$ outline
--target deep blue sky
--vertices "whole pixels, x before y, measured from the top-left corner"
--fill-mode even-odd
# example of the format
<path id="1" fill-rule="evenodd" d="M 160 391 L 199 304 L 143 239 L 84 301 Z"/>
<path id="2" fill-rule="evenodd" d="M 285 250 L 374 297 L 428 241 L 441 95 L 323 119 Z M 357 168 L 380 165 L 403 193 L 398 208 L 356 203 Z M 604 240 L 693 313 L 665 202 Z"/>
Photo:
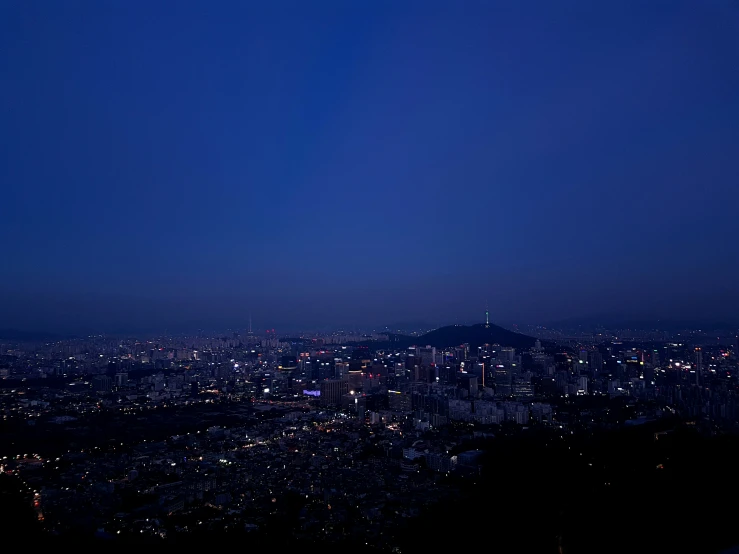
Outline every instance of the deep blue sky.
<path id="1" fill-rule="evenodd" d="M 256 325 L 283 328 L 420 320 L 442 323 L 480 319 L 487 297 L 494 321 L 534 322 L 598 313 L 669 318 L 735 318 L 739 313 L 739 8 L 731 0 L 603 2 L 252 2 L 4 1 L 0 5 L 0 327 L 64 331 L 170 329 L 245 326 L 251 310 Z"/>

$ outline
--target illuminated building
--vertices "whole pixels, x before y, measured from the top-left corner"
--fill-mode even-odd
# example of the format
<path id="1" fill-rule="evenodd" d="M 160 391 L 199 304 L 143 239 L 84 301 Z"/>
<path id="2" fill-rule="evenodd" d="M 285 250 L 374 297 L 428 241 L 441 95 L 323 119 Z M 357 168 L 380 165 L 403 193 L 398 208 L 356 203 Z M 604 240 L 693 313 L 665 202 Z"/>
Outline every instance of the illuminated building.
<path id="1" fill-rule="evenodd" d="M 92 387 L 93 391 L 98 392 L 107 392 L 111 391 L 112 387 L 112 380 L 108 376 L 104 375 L 100 375 L 92 378 Z"/>
<path id="2" fill-rule="evenodd" d="M 348 381 L 335 379 L 336 380 L 328 380 L 320 382 L 320 390 L 321 404 L 325 406 L 333 406 L 337 407 L 341 405 L 341 400 L 343 396 L 349 392 L 349 385 Z"/>

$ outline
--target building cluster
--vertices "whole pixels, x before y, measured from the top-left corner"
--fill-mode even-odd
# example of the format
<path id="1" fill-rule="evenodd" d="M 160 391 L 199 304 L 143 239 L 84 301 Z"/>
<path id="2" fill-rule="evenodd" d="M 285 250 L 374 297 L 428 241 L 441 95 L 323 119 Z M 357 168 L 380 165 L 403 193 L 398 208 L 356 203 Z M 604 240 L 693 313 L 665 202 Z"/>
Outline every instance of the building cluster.
<path id="1" fill-rule="evenodd" d="M 372 426 L 344 414 L 313 409 L 307 410 L 260 401 L 243 411 L 253 414 L 236 427 L 212 426 L 203 431 L 170 436 L 162 440 L 69 450 L 55 457 L 40 454 L 5 456 L 0 461 L 0 471 L 20 476 L 33 495 L 34 506 L 49 530 L 59 533 L 86 528 L 108 535 L 135 534 L 165 537 L 172 533 L 187 533 L 207 529 L 260 529 L 273 517 L 281 516 L 291 507 L 291 498 L 299 498 L 302 508 L 293 535 L 301 539 L 339 540 L 346 536 L 361 537 L 378 545 L 391 545 L 393 522 L 401 526 L 404 518 L 417 515 L 426 507 L 455 496 L 456 489 L 439 478 L 453 472 L 476 472 L 476 450 L 464 445 L 475 437 L 469 428 L 436 435 L 414 431 L 401 420 Z M 269 419 L 258 418 L 259 412 L 277 412 Z"/>
<path id="2" fill-rule="evenodd" d="M 480 455 L 474 441 L 498 433 L 514 433 L 536 426 L 567 436 L 579 430 L 637 424 L 668 414 L 735 429 L 739 418 L 737 345 L 686 344 L 677 340 L 658 342 L 609 341 L 564 346 L 538 340 L 527 350 L 493 344 L 463 344 L 447 348 L 419 345 L 401 348 L 373 347 L 372 340 L 332 342 L 332 337 L 279 338 L 272 332 L 260 338 L 250 333 L 216 337 L 171 337 L 142 341 L 96 337 L 38 344 L 4 344 L 0 353 L 0 407 L 7 451 L 0 452 L 0 470 L 25 481 L 39 517 L 50 530 L 61 532 L 85 527 L 107 534 L 161 536 L 207 529 L 263 529 L 273 518 L 290 513 L 291 498 L 301 499 L 294 531 L 298 537 L 334 540 L 359 535 L 374 544 L 392 546 L 392 525 L 455 493 L 448 476 L 475 474 Z"/>

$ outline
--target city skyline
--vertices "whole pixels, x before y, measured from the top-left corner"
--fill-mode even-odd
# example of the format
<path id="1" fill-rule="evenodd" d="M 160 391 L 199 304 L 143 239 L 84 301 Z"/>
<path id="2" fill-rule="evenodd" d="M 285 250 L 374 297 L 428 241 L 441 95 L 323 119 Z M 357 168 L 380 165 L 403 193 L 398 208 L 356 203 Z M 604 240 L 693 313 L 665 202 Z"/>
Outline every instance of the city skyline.
<path id="1" fill-rule="evenodd" d="M 584 332 L 593 332 L 597 330 L 659 330 L 663 331 L 692 330 L 718 331 L 732 333 L 739 325 L 736 319 L 726 318 L 702 319 L 640 319 L 632 316 L 606 315 L 596 315 L 545 321 L 508 320 L 488 321 L 479 317 L 432 320 L 411 319 L 391 321 L 347 323 L 339 321 L 323 324 L 281 324 L 269 319 L 252 327 L 248 319 L 244 321 L 236 319 L 232 325 L 185 325 L 138 327 L 86 327 L 75 329 L 43 328 L 24 328 L 8 325 L 0 328 L 0 338 L 36 337 L 63 338 L 81 337 L 101 334 L 113 336 L 161 336 L 176 335 L 180 336 L 206 334 L 213 335 L 236 332 L 245 336 L 276 333 L 280 336 L 334 333 L 375 333 L 392 332 L 411 333 L 426 332 L 444 327 L 461 326 L 491 325 L 524 333 L 521 329 L 526 328 L 532 329 L 571 330 L 580 329 Z"/>
<path id="2" fill-rule="evenodd" d="M 533 339 L 480 322 L 471 327 L 436 330 L 423 338 L 370 336 L 359 345 L 354 335 L 324 334 L 299 339 L 251 330 L 216 335 L 141 337 L 90 336 L 65 340 L 0 340 L 0 419 L 3 423 L 0 457 L 0 514 L 13 535 L 31 537 L 40 545 L 189 545 L 241 541 L 260 548 L 354 551 L 381 554 L 464 548 L 456 530 L 495 524 L 505 531 L 489 534 L 494 547 L 535 552 L 621 552 L 637 540 L 643 549 L 720 552 L 738 540 L 731 511 L 699 511 L 695 533 L 665 533 L 687 506 L 713 503 L 736 491 L 716 467 L 731 466 L 737 459 L 739 339 L 698 330 L 670 332 L 565 334 L 539 328 Z M 635 490 L 647 490 L 666 505 L 650 517 L 650 531 L 612 532 L 614 523 L 632 508 Z M 561 512 L 531 524 L 532 501 Z"/>

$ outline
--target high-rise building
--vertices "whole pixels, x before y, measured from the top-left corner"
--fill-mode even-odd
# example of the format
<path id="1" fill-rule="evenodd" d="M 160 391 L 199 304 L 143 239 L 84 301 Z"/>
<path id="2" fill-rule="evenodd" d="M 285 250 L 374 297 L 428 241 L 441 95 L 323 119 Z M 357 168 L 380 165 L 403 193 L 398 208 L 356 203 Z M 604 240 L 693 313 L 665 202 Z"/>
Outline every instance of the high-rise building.
<path id="1" fill-rule="evenodd" d="M 418 359 L 420 365 L 431 365 L 435 363 L 436 355 L 436 347 L 427 346 L 427 347 L 418 349 Z"/>
<path id="2" fill-rule="evenodd" d="M 356 413 L 357 419 L 364 421 L 366 416 L 367 408 L 367 397 L 363 395 L 356 395 L 354 399 L 354 406 L 353 408 Z"/>
<path id="3" fill-rule="evenodd" d="M 519 400 L 526 400 L 531 398 L 534 396 L 530 372 L 526 372 L 524 373 L 517 373 L 513 379 L 513 395 Z"/>
<path id="4" fill-rule="evenodd" d="M 655 376 L 655 369 L 650 364 L 644 365 L 643 374 L 643 378 L 648 385 L 654 384 Z"/>
<path id="5" fill-rule="evenodd" d="M 696 376 L 696 384 L 700 386 L 703 368 L 702 348 L 696 348 L 695 350 L 696 362 L 696 366 L 695 370 Z"/>
<path id="6" fill-rule="evenodd" d="M 345 380 L 336 379 L 332 380 L 325 380 L 320 383 L 321 399 L 321 404 L 325 406 L 340 406 L 341 404 L 342 397 L 349 392 L 349 383 Z"/>
<path id="7" fill-rule="evenodd" d="M 118 390 L 127 388 L 128 382 L 128 373 L 122 372 L 115 374 L 115 386 Z"/>
<path id="8" fill-rule="evenodd" d="M 111 391 L 112 387 L 112 380 L 106 375 L 98 375 L 92 379 L 92 388 L 94 392 L 107 392 Z"/>
<path id="9" fill-rule="evenodd" d="M 407 413 L 411 411 L 412 405 L 411 396 L 400 391 L 392 390 L 388 390 L 388 406 L 391 411 L 401 413 Z"/>
<path id="10" fill-rule="evenodd" d="M 601 372 L 603 367 L 603 361 L 602 356 L 600 352 L 596 350 L 597 351 L 590 351 L 588 361 L 590 371 L 595 375 Z"/>
<path id="11" fill-rule="evenodd" d="M 349 372 L 350 368 L 350 364 L 339 359 L 335 359 L 334 368 L 335 368 L 334 372 L 336 379 L 343 379 Z"/>
<path id="12" fill-rule="evenodd" d="M 468 374 L 464 377 L 463 384 L 464 388 L 470 396 L 476 396 L 478 392 L 478 379 L 476 375 Z"/>
<path id="13" fill-rule="evenodd" d="M 472 368 L 472 373 L 478 377 L 479 382 L 483 388 L 486 386 L 486 366 L 485 362 L 477 362 Z M 489 381 L 487 384 L 490 385 Z"/>
<path id="14" fill-rule="evenodd" d="M 516 352 L 514 348 L 504 347 L 499 350 L 497 354 L 497 358 L 498 362 L 502 364 L 507 363 L 513 363 L 515 360 L 515 354 Z"/>
<path id="15" fill-rule="evenodd" d="M 467 360 L 468 356 L 469 348 L 469 344 L 465 344 L 455 349 L 455 358 L 461 362 Z"/>
<path id="16" fill-rule="evenodd" d="M 341 378 L 348 383 L 349 389 L 354 391 L 358 390 L 362 387 L 363 375 L 362 371 L 355 370 L 351 370 Z"/>
<path id="17" fill-rule="evenodd" d="M 501 396 L 506 397 L 512 395 L 513 373 L 510 363 L 498 363 L 495 367 L 495 394 Z"/>

